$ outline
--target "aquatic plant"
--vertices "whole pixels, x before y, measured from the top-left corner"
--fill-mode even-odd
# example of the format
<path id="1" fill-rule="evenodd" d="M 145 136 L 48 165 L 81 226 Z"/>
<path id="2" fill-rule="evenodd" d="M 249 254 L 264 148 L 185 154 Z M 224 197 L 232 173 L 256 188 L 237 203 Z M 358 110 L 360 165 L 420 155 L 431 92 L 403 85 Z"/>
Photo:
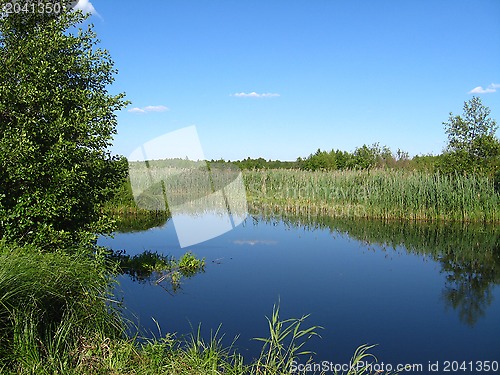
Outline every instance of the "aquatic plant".
<path id="1" fill-rule="evenodd" d="M 182 277 L 191 277 L 200 272 L 204 272 L 205 263 L 205 259 L 200 259 L 190 252 L 186 253 L 178 260 L 171 256 L 166 256 L 157 252 L 145 251 L 139 254 L 132 256 L 128 255 L 123 251 L 109 251 L 107 257 L 114 262 L 118 264 L 118 268 L 122 273 L 127 274 L 135 281 L 144 282 L 152 282 L 160 284 L 167 280 L 174 292 L 178 290 L 181 284 Z"/>

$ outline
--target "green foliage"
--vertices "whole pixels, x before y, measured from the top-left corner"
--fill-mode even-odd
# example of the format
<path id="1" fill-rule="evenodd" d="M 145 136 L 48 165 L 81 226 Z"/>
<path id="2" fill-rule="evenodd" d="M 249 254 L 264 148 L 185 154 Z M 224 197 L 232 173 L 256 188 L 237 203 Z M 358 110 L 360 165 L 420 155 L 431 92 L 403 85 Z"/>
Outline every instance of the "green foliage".
<path id="1" fill-rule="evenodd" d="M 234 165 L 243 170 L 248 169 L 264 169 L 285 168 L 283 169 L 299 168 L 300 162 L 298 161 L 292 161 L 266 160 L 262 158 L 253 159 L 249 157 L 245 159 L 232 162 Z M 225 160 L 211 160 L 210 163 L 225 163 Z"/>
<path id="2" fill-rule="evenodd" d="M 437 173 L 432 174 L 424 172 L 387 169 L 387 170 L 351 171 L 318 171 L 314 172 L 289 170 L 245 171 L 244 178 L 250 209 L 259 212 L 273 211 L 314 215 L 320 214 L 335 217 L 355 217 L 396 219 L 500 222 L 500 194 L 496 193 L 492 179 L 481 176 L 450 176 Z"/>
<path id="3" fill-rule="evenodd" d="M 500 194 L 500 167 L 495 173 L 493 177 L 494 184 L 494 188 L 497 193 Z"/>
<path id="4" fill-rule="evenodd" d="M 350 361 L 350 368 L 345 375 L 370 375 L 375 374 L 384 375 L 384 371 L 380 370 L 373 370 L 373 364 L 377 362 L 377 358 L 369 352 L 377 345 L 365 345 L 360 346 L 356 349 L 354 354 Z M 390 374 L 389 372 L 385 372 L 386 375 Z M 339 375 L 336 370 L 335 375 Z"/>
<path id="5" fill-rule="evenodd" d="M 204 270 L 205 263 L 205 259 L 198 259 L 195 255 L 190 252 L 187 252 L 179 259 L 178 266 L 183 275 L 189 277 L 194 275 L 199 272 Z"/>
<path id="6" fill-rule="evenodd" d="M 148 229 L 165 225 L 170 217 L 170 211 L 156 211 L 140 210 L 135 208 L 135 205 L 129 206 L 126 202 L 120 206 L 116 206 L 110 210 L 106 209 L 105 212 L 116 220 L 116 230 L 123 233 L 144 231 Z"/>
<path id="7" fill-rule="evenodd" d="M 336 152 L 332 150 L 331 152 L 321 151 L 319 148 L 314 155 L 311 155 L 303 161 L 302 169 L 309 170 L 330 170 L 338 168 L 336 158 Z"/>
<path id="8" fill-rule="evenodd" d="M 414 170 L 431 173 L 437 172 L 437 167 L 442 159 L 442 155 L 434 155 L 428 154 L 426 155 L 416 155 L 407 163 L 408 167 Z"/>
<path id="9" fill-rule="evenodd" d="M 362 147 L 358 148 L 354 151 L 352 160 L 350 165 L 351 169 L 367 169 L 371 168 L 375 165 L 377 158 L 378 151 L 376 146 L 370 147 L 363 145 Z"/>
<path id="10" fill-rule="evenodd" d="M 117 263 L 121 272 L 130 275 L 132 279 L 142 281 L 150 278 L 153 273 L 159 273 L 163 271 L 170 271 L 175 261 L 170 257 L 162 255 L 156 252 L 149 251 L 145 251 L 139 254 L 132 256 L 127 255 L 122 251 L 111 251 L 108 256 L 109 259 Z"/>
<path id="11" fill-rule="evenodd" d="M 482 104 L 481 99 L 476 96 L 464 104 L 462 116 L 455 116 L 451 113 L 448 121 L 443 123 L 448 139 L 448 146 L 443 156 L 443 160 L 439 169 L 446 173 L 464 173 L 468 174 L 475 173 L 492 176 L 500 169 L 500 141 L 496 138 L 495 133 L 498 128 L 496 121 L 490 118 L 490 109 Z"/>
<path id="12" fill-rule="evenodd" d="M 325 170 L 364 169 L 368 169 L 376 167 L 387 167 L 391 168 L 404 166 L 409 158 L 407 153 L 398 149 L 396 155 L 386 146 L 381 147 L 377 142 L 370 146 L 364 145 L 355 149 L 353 153 L 339 150 L 323 151 L 319 149 L 314 153 L 305 158 L 299 157 L 294 161 L 265 160 L 264 158 L 252 159 L 249 157 L 240 161 L 234 161 L 233 164 L 244 170 L 281 169 Z M 218 160 L 217 163 L 225 163 L 225 160 Z M 212 159 L 211 163 L 215 162 Z"/>
<path id="13" fill-rule="evenodd" d="M 375 168 L 384 168 L 388 167 L 393 168 L 406 162 L 408 158 L 408 154 L 398 149 L 397 156 L 394 156 L 391 150 L 386 146 L 381 147 L 377 142 L 370 146 L 365 145 L 356 148 L 354 152 L 350 153 L 345 151 L 337 150 L 332 150 L 329 152 L 318 150 L 307 158 L 301 161 L 300 169 L 315 171 L 318 170 L 343 170 L 350 169 L 363 170 Z"/>
<path id="14" fill-rule="evenodd" d="M 190 375 L 191 373 L 210 374 L 242 374 L 246 373 L 246 367 L 243 362 L 243 357 L 233 350 L 234 340 L 230 347 L 225 347 L 222 342 L 223 337 L 220 333 L 221 326 L 219 326 L 215 332 L 211 332 L 209 341 L 204 340 L 201 333 L 201 325 L 199 325 L 196 334 L 192 333 L 185 342 L 180 344 L 183 346 L 182 356 L 183 360 L 187 362 L 189 366 L 177 365 L 176 371 L 171 371 L 174 373 Z"/>
<path id="15" fill-rule="evenodd" d="M 263 342 L 262 350 L 259 358 L 253 366 L 253 373 L 267 375 L 289 374 L 298 358 L 313 354 L 312 352 L 302 349 L 308 340 L 315 336 L 319 336 L 317 331 L 323 327 L 315 326 L 303 329 L 300 328 L 309 315 L 296 319 L 291 319 L 281 320 L 279 314 L 280 306 L 275 304 L 271 318 L 267 318 L 269 329 L 269 338 L 256 338 L 256 340 Z"/>
<path id="16" fill-rule="evenodd" d="M 63 12 L 60 16 L 35 13 L 13 13 L 0 19 L 0 237 L 20 243 L 33 243 L 42 247 L 57 246 L 71 246 L 78 242 L 88 243 L 94 233 L 109 233 L 111 221 L 101 215 L 101 206 L 112 197 L 115 189 L 121 185 L 127 171 L 126 160 L 112 157 L 107 150 L 116 131 L 116 112 L 126 105 L 123 94 L 110 95 L 107 88 L 113 81 L 116 72 L 108 52 L 97 47 L 98 40 L 90 25 L 85 31 L 76 28 L 86 17 L 80 12 Z"/>

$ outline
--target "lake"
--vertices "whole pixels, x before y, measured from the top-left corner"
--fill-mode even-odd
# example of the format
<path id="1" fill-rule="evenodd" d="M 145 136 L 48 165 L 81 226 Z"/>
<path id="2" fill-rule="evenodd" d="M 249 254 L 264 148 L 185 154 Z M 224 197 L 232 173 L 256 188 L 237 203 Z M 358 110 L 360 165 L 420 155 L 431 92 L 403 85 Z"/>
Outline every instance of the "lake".
<path id="1" fill-rule="evenodd" d="M 334 364 L 347 364 L 355 349 L 362 344 L 378 344 L 372 351 L 384 364 L 422 364 L 425 374 L 430 363 L 440 365 L 434 374 L 445 373 L 446 361 L 500 361 L 500 229 L 494 226 L 478 225 L 339 220 L 327 218 L 276 218 L 253 216 L 225 235 L 181 250 L 171 221 L 149 229 L 117 233 L 114 238 L 99 238 L 99 244 L 134 255 L 149 250 L 178 257 L 189 251 L 206 260 L 205 272 L 183 280 L 180 290 L 174 292 L 150 280 L 138 282 L 125 275 L 119 277 L 120 286 L 116 296 L 123 299 L 128 314 L 141 328 L 146 335 L 159 336 L 154 318 L 163 332 L 176 332 L 180 335 L 196 331 L 201 322 L 201 333 L 207 338 L 222 324 L 220 330 L 228 346 L 239 335 L 234 347 L 248 359 L 258 356 L 261 344 L 251 338 L 268 336 L 266 316 L 270 316 L 274 304 L 279 302 L 281 318 L 297 318 L 310 313 L 305 325 L 322 325 L 321 338 L 313 338 L 305 345 L 315 352 L 314 362 L 328 361 Z"/>

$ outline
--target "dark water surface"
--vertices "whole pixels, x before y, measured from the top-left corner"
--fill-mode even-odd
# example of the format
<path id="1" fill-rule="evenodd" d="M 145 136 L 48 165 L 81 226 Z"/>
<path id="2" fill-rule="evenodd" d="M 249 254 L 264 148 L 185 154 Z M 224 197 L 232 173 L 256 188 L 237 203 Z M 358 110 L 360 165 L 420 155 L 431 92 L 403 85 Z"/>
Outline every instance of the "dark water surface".
<path id="1" fill-rule="evenodd" d="M 452 224 L 442 225 L 357 221 L 248 218 L 243 225 L 220 237 L 185 249 L 179 247 L 171 220 L 162 226 L 138 232 L 116 234 L 114 239 L 101 238 L 98 243 L 133 255 L 148 250 L 178 257 L 188 251 L 206 259 L 205 272 L 183 281 L 181 290 L 173 293 L 149 281 L 139 283 L 124 275 L 119 278 L 125 305 L 138 319 L 141 327 L 158 335 L 155 319 L 163 332 L 189 333 L 197 329 L 199 322 L 206 338 L 220 325 L 229 345 L 236 335 L 241 335 L 236 342 L 237 349 L 249 359 L 259 355 L 260 344 L 251 338 L 268 336 L 266 316 L 271 316 L 273 305 L 280 301 L 282 319 L 311 314 L 305 323 L 323 326 L 321 337 L 308 342 L 307 347 L 316 352 L 315 362 L 328 361 L 337 364 L 348 363 L 355 349 L 362 344 L 379 344 L 373 351 L 380 361 L 394 365 L 402 363 L 422 364 L 425 374 L 429 363 L 439 362 L 439 371 L 431 373 L 442 373 L 446 361 L 500 361 L 500 230 L 494 226 Z M 472 374 L 477 371 L 461 372 Z"/>

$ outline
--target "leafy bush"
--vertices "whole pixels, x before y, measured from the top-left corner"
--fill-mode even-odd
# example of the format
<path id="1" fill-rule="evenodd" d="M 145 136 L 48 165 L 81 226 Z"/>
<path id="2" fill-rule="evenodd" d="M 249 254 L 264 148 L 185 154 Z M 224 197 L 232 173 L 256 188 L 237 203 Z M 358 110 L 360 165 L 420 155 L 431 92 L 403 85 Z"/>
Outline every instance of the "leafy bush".
<path id="1" fill-rule="evenodd" d="M 0 132 L 0 236 L 20 244 L 33 243 L 41 247 L 70 247 L 77 243 L 89 243 L 95 233 L 108 233 L 111 228 L 109 218 L 101 216 L 101 206 L 112 197 L 115 189 L 121 186 L 127 170 L 125 160 L 111 156 L 107 150 L 116 131 L 117 122 L 115 112 L 126 105 L 122 94 L 110 95 L 106 88 L 114 81 L 113 63 L 107 51 L 97 48 L 97 38 L 91 27 L 86 30 L 78 30 L 76 26 L 87 18 L 80 12 L 64 12 L 57 16 L 22 12 L 0 17 Z"/>

